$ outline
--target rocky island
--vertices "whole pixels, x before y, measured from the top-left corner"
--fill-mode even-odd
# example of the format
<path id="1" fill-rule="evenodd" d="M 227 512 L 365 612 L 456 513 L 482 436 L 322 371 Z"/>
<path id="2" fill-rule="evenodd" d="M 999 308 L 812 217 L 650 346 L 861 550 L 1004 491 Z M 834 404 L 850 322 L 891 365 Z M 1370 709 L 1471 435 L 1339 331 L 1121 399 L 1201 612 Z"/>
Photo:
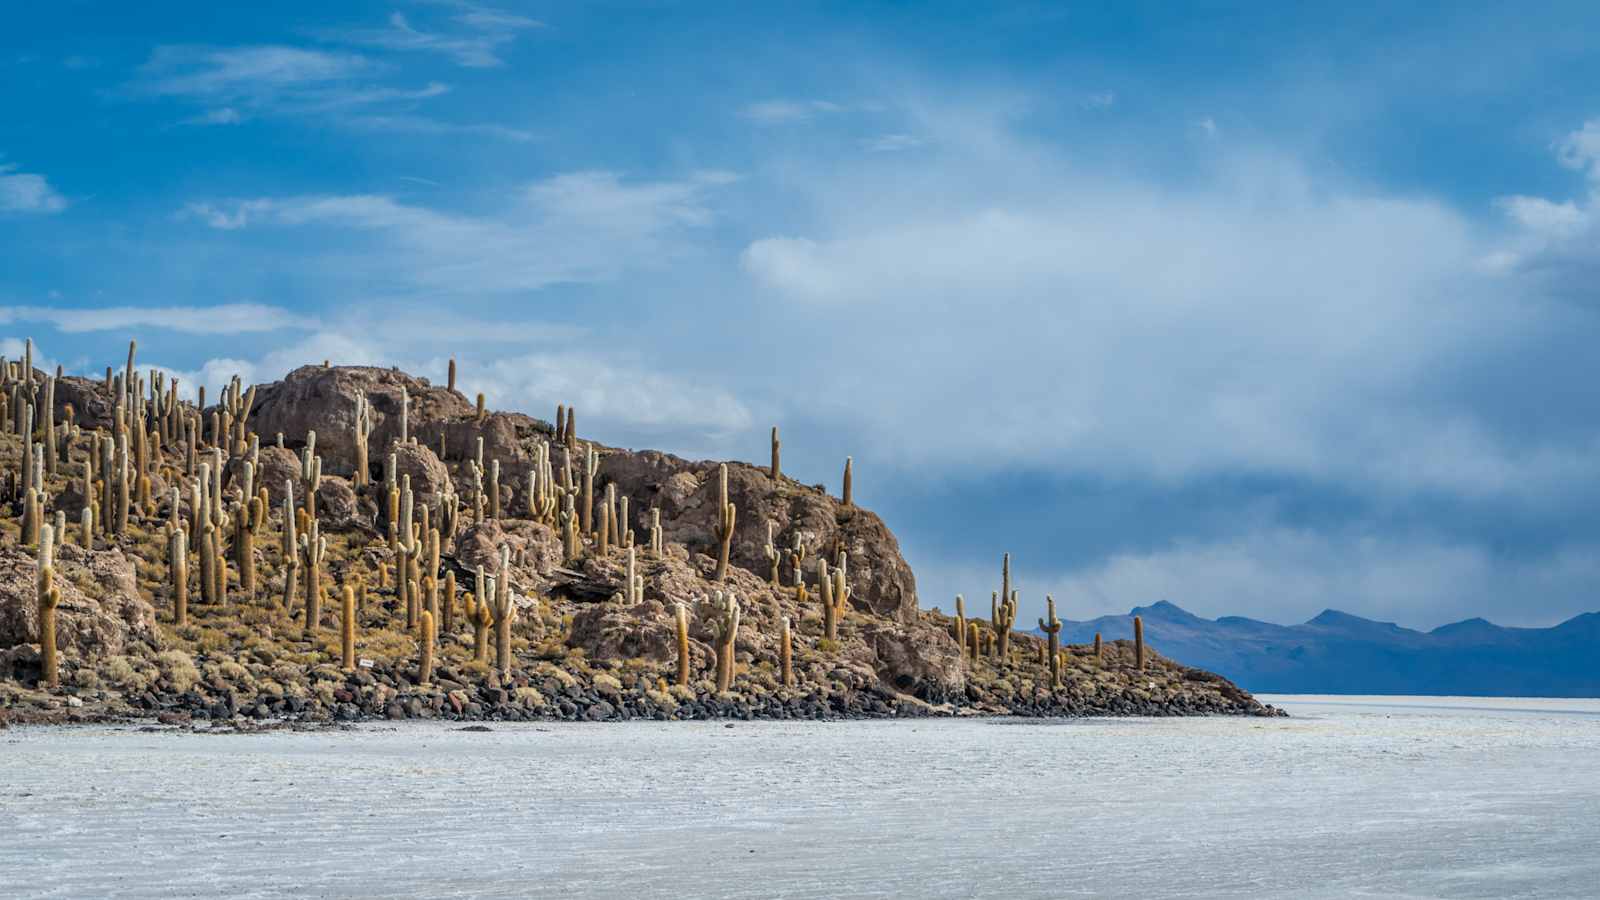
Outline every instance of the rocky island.
<path id="1" fill-rule="evenodd" d="M 457 390 L 453 360 L 443 387 L 393 369 L 311 365 L 263 386 L 228 385 L 220 397 L 181 400 L 178 382 L 155 369 L 140 373 L 132 344 L 125 365 L 92 379 L 36 370 L 30 355 L 0 364 L 0 724 L 124 719 L 341 722 L 375 718 L 490 720 L 1281 714 L 1221 677 L 1162 657 L 1135 633 L 1062 646 L 1056 613 L 1016 631 L 1017 598 L 1004 560 L 986 618 L 919 607 L 915 578 L 883 520 L 854 503 L 848 460 L 839 497 L 783 474 L 779 432 L 773 428 L 770 464 L 694 462 L 656 451 L 609 448 L 579 435 L 577 409 L 557 405 L 552 422 L 490 409 Z"/>

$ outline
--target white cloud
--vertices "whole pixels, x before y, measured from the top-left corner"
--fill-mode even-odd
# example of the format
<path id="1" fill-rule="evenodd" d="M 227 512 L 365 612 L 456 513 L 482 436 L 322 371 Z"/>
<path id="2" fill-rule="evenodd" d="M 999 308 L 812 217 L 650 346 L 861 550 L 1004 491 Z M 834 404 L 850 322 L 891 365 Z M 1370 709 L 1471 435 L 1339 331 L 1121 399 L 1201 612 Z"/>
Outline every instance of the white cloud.
<path id="1" fill-rule="evenodd" d="M 0 213 L 55 213 L 64 210 L 68 204 L 66 198 L 57 192 L 43 175 L 18 171 L 18 165 L 0 163 Z"/>
<path id="2" fill-rule="evenodd" d="M 892 133 L 876 136 L 863 142 L 864 147 L 871 152 L 898 152 L 917 148 L 923 145 L 923 141 L 915 136 L 907 134 Z"/>
<path id="3" fill-rule="evenodd" d="M 1046 592 L 1054 595 L 1062 615 L 1078 619 L 1127 612 L 1131 607 L 1167 600 L 1201 616 L 1239 615 L 1282 624 L 1300 623 L 1329 608 L 1424 629 L 1480 614 L 1503 624 L 1550 624 L 1588 609 L 1590 587 L 1600 575 L 1600 547 L 1578 545 L 1559 548 L 1547 555 L 1519 561 L 1495 558 L 1482 546 L 1424 536 L 1326 533 L 1285 528 L 1271 528 L 1220 541 L 1188 540 L 1151 552 L 1120 553 L 1077 572 L 1033 578 L 1030 593 L 1039 607 Z"/>
<path id="4" fill-rule="evenodd" d="M 806 121 L 821 115 L 843 111 L 842 105 L 822 100 L 802 100 L 772 99 L 752 103 L 745 106 L 740 112 L 744 118 L 763 125 L 783 125 Z"/>
<path id="5" fill-rule="evenodd" d="M 448 57 L 461 66 L 471 68 L 490 68 L 504 65 L 498 51 L 513 40 L 521 30 L 542 27 L 542 23 L 530 18 L 489 8 L 464 6 L 454 20 L 471 28 L 467 34 L 443 34 L 416 28 L 404 13 L 392 12 L 386 28 L 325 31 L 321 33 L 326 39 L 393 51 L 434 53 Z"/>
<path id="6" fill-rule="evenodd" d="M 0 307 L 0 324 L 25 323 L 44 323 L 63 333 L 78 333 L 153 328 L 189 334 L 241 334 L 293 329 L 312 329 L 319 326 L 316 319 L 298 315 L 282 308 L 256 304 L 240 303 L 204 306 L 64 308 L 20 306 Z"/>
<path id="7" fill-rule="evenodd" d="M 559 283 L 603 281 L 627 270 L 655 267 L 690 252 L 693 245 L 684 235 L 714 222 L 708 196 L 735 179 L 726 172 L 700 172 L 678 180 L 630 181 L 616 173 L 592 171 L 565 174 L 529 184 L 512 196 L 508 206 L 495 214 L 475 216 L 410 205 L 384 195 L 321 196 L 253 199 L 231 204 L 191 203 L 182 214 L 200 218 L 216 229 L 236 229 L 259 223 L 283 227 L 342 229 L 368 233 L 382 239 L 368 259 L 373 270 L 392 278 L 403 275 L 410 285 L 457 292 L 523 290 Z M 346 270 L 352 263 L 347 255 L 339 263 Z"/>
<path id="8" fill-rule="evenodd" d="M 212 109 L 186 120 L 187 124 L 208 125 L 219 125 L 238 124 L 244 120 L 241 114 L 235 109 L 231 107 L 222 107 Z"/>
<path id="9" fill-rule="evenodd" d="M 1379 193 L 1270 149 L 1226 148 L 1184 187 L 1076 165 L 1056 148 L 1020 137 L 1004 120 L 937 107 L 916 122 L 937 150 L 889 165 L 844 159 L 785 169 L 786 201 L 810 211 L 809 225 L 749 241 L 740 260 L 773 328 L 812 352 L 795 405 L 855 436 L 859 450 L 913 465 L 1044 468 L 1068 476 L 1179 482 L 1241 473 L 1303 479 L 1386 496 L 1426 494 L 1534 502 L 1560 497 L 1575 480 L 1600 476 L 1600 434 L 1537 434 L 1505 426 L 1474 398 L 1450 394 L 1448 373 L 1546 341 L 1561 326 L 1527 307 L 1516 291 L 1477 273 L 1487 243 L 1464 215 L 1426 198 Z M 977 411 L 972 427 L 950 428 L 956 410 Z"/>
<path id="10" fill-rule="evenodd" d="M 333 86 L 347 84 L 355 79 L 376 74 L 382 67 L 360 55 L 277 45 L 215 47 L 169 45 L 157 47 L 140 71 L 139 90 L 154 95 L 227 102 L 234 101 L 257 105 L 284 100 L 327 99 L 337 95 Z"/>

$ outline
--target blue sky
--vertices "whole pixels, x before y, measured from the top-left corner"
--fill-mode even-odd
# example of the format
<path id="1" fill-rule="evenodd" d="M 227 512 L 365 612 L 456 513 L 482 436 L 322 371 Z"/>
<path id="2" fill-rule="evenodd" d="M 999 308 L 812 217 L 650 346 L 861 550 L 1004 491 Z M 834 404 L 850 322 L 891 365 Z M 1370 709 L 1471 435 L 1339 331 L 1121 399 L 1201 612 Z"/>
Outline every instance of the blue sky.
<path id="1" fill-rule="evenodd" d="M 1600 607 L 1600 403 L 1595 399 L 1600 162 L 1600 15 L 1584 4 L 1290 7 L 1273 4 L 881 4 L 476 4 L 437 1 L 217 11 L 211 4 L 35 4 L 10 12 L 0 43 L 0 353 L 14 356 L 25 334 L 69 370 L 100 371 L 137 334 L 144 361 L 179 372 L 187 383 L 274 379 L 304 361 L 395 364 L 438 379 L 454 354 L 466 389 L 537 415 L 576 401 L 585 432 L 608 443 L 762 460 L 769 425 L 783 427 L 789 471 L 835 489 L 844 455 L 855 455 L 857 494 L 899 533 L 928 606 L 993 589 L 1000 552 L 1013 552 L 1027 617 L 1051 594 L 1077 619 L 1167 599 L 1199 613 L 1300 621 L 1328 606 L 1425 628 L 1478 614 L 1508 624 L 1545 624 Z"/>

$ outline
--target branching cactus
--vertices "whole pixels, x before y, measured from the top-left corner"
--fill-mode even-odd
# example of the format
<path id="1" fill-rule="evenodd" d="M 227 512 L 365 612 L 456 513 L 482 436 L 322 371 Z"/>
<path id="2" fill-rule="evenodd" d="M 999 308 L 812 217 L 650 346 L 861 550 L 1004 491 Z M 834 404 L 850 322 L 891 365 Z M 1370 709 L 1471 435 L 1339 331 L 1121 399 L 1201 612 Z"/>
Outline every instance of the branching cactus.
<path id="1" fill-rule="evenodd" d="M 565 507 L 560 514 L 560 522 L 563 538 L 565 562 L 570 563 L 578 558 L 581 553 L 581 541 L 580 528 L 573 495 L 569 493 L 565 497 Z"/>
<path id="2" fill-rule="evenodd" d="M 664 557 L 663 544 L 663 534 L 660 522 L 660 513 L 659 508 L 651 508 L 650 540 L 650 554 L 657 559 Z"/>
<path id="3" fill-rule="evenodd" d="M 181 528 L 173 531 L 169 539 L 169 571 L 174 604 L 173 611 L 174 626 L 181 628 L 187 624 L 189 568 L 187 535 Z"/>
<path id="4" fill-rule="evenodd" d="M 357 394 L 353 431 L 355 454 L 355 470 L 353 480 L 354 487 L 359 491 L 370 486 L 369 437 L 374 428 L 370 404 L 364 392 Z"/>
<path id="5" fill-rule="evenodd" d="M 53 689 L 59 687 L 59 669 L 57 647 L 57 609 L 61 601 L 60 589 L 55 585 L 54 556 L 54 526 L 43 525 L 40 532 L 38 558 L 37 593 L 42 669 L 42 680 L 47 687 Z"/>
<path id="6" fill-rule="evenodd" d="M 355 590 L 347 584 L 342 591 L 341 620 L 341 668 L 347 672 L 354 671 L 356 667 L 355 644 L 357 603 Z"/>
<path id="7" fill-rule="evenodd" d="M 1015 624 L 1018 605 L 1018 591 L 1012 591 L 1010 595 L 998 604 L 997 615 L 993 622 L 997 645 L 997 655 L 1003 661 L 1008 657 L 1010 633 Z"/>
<path id="8" fill-rule="evenodd" d="M 717 520 L 714 526 L 714 532 L 719 542 L 718 554 L 714 580 L 718 582 L 724 582 L 728 572 L 731 544 L 735 529 L 737 510 L 728 498 L 728 472 L 726 463 L 719 465 L 719 485 L 717 510 Z"/>
<path id="9" fill-rule="evenodd" d="M 419 653 L 419 668 L 417 685 L 422 686 L 431 686 L 434 658 L 434 648 L 436 640 L 435 627 L 433 615 L 425 609 L 421 615 L 421 633 L 419 637 L 420 648 Z"/>
<path id="10" fill-rule="evenodd" d="M 675 631 L 678 661 L 677 682 L 680 686 L 688 686 L 690 678 L 690 663 L 688 629 L 688 613 L 686 605 L 679 600 L 675 605 Z"/>
<path id="11" fill-rule="evenodd" d="M 769 583 L 775 587 L 780 585 L 780 562 L 782 555 L 775 545 L 774 538 L 774 526 L 770 519 L 767 523 L 767 537 L 764 551 L 769 561 L 770 570 L 769 577 Z"/>
<path id="12" fill-rule="evenodd" d="M 594 486 L 594 479 L 598 471 L 599 459 L 592 446 L 588 446 L 583 459 L 583 467 L 581 517 L 581 529 L 584 534 L 589 534 L 593 528 Z"/>
<path id="13" fill-rule="evenodd" d="M 304 509 L 309 517 L 316 518 L 316 496 L 322 474 L 322 462 L 320 457 L 315 454 L 316 431 L 309 431 L 307 437 L 307 442 L 302 454 L 300 473 L 302 484 Z"/>
<path id="14" fill-rule="evenodd" d="M 479 601 L 476 597 L 485 595 L 481 586 L 479 594 L 468 592 L 464 597 L 464 606 L 468 620 L 472 625 L 474 633 L 474 661 L 481 663 L 487 662 L 488 634 L 493 621 L 493 616 L 486 601 Z M 485 579 L 480 565 L 478 581 L 480 585 L 484 585 Z M 486 580 L 492 583 L 492 578 Z"/>
<path id="15" fill-rule="evenodd" d="M 955 614 L 952 627 L 952 636 L 957 643 L 958 647 L 964 647 L 965 642 L 966 622 L 964 607 L 964 595 L 957 595 L 955 599 Z"/>
<path id="16" fill-rule="evenodd" d="M 845 579 L 845 566 L 828 572 L 826 559 L 817 559 L 816 564 L 816 583 L 819 595 L 822 599 L 822 636 L 832 641 L 838 641 L 838 625 L 845 617 L 846 610 L 850 609 L 850 584 Z"/>
<path id="17" fill-rule="evenodd" d="M 718 591 L 710 601 L 702 601 L 701 616 L 714 639 L 713 646 L 716 653 L 716 687 L 718 694 L 730 690 L 734 675 L 737 634 L 741 615 L 740 605 L 736 596 Z"/>
<path id="18" fill-rule="evenodd" d="M 643 602 L 643 576 L 637 573 L 636 552 L 634 548 L 629 548 L 627 552 L 623 589 L 617 596 L 620 603 L 627 606 L 635 606 Z"/>
<path id="19" fill-rule="evenodd" d="M 517 611 L 511 597 L 509 572 L 510 566 L 510 547 L 502 544 L 499 571 L 496 581 L 491 611 L 493 615 L 496 647 L 496 666 L 502 677 L 509 674 L 511 663 L 511 626 L 516 617 Z"/>
<path id="20" fill-rule="evenodd" d="M 808 557 L 809 551 L 805 543 L 803 533 L 796 531 L 793 537 L 792 545 L 789 551 L 789 561 L 792 567 L 795 585 L 799 589 L 803 590 L 803 565 Z"/>
<path id="21" fill-rule="evenodd" d="M 1133 620 L 1133 626 L 1135 646 L 1135 666 L 1138 671 L 1143 672 L 1145 668 L 1145 650 L 1144 631 L 1141 617 L 1135 616 Z"/>
<path id="22" fill-rule="evenodd" d="M 1052 686 L 1060 686 L 1060 645 L 1059 636 L 1062 629 L 1062 623 L 1056 616 L 1053 597 L 1047 594 L 1047 617 L 1039 619 L 1039 627 L 1048 637 L 1050 675 Z"/>
<path id="23" fill-rule="evenodd" d="M 792 667 L 792 638 L 790 618 L 784 615 L 781 620 L 780 645 L 779 649 L 781 682 L 784 687 L 795 685 Z"/>
<path id="24" fill-rule="evenodd" d="M 327 548 L 327 539 L 321 536 L 319 522 L 311 518 L 307 532 L 300 539 L 302 553 L 305 559 L 305 616 L 304 629 L 308 638 L 313 638 L 320 624 L 321 602 L 321 582 L 322 564 L 326 556 Z"/>

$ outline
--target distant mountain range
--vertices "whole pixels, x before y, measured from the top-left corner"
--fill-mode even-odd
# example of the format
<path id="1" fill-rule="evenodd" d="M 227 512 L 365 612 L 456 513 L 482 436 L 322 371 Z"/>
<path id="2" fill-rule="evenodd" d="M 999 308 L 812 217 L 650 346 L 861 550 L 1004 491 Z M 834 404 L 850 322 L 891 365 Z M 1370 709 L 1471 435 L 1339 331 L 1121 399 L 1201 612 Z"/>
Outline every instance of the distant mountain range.
<path id="1" fill-rule="evenodd" d="M 1125 616 L 1108 616 L 1085 622 L 1064 621 L 1063 640 L 1088 644 L 1097 631 L 1107 640 L 1132 637 L 1132 616 L 1142 616 L 1147 641 L 1154 650 L 1181 663 L 1217 672 L 1255 693 L 1391 694 L 1493 696 L 1600 697 L 1600 613 L 1586 613 L 1550 628 L 1510 628 L 1476 618 L 1422 632 L 1329 609 L 1302 625 L 1283 626 L 1241 617 L 1200 618 L 1167 601 L 1150 606 L 1136 608 Z"/>

